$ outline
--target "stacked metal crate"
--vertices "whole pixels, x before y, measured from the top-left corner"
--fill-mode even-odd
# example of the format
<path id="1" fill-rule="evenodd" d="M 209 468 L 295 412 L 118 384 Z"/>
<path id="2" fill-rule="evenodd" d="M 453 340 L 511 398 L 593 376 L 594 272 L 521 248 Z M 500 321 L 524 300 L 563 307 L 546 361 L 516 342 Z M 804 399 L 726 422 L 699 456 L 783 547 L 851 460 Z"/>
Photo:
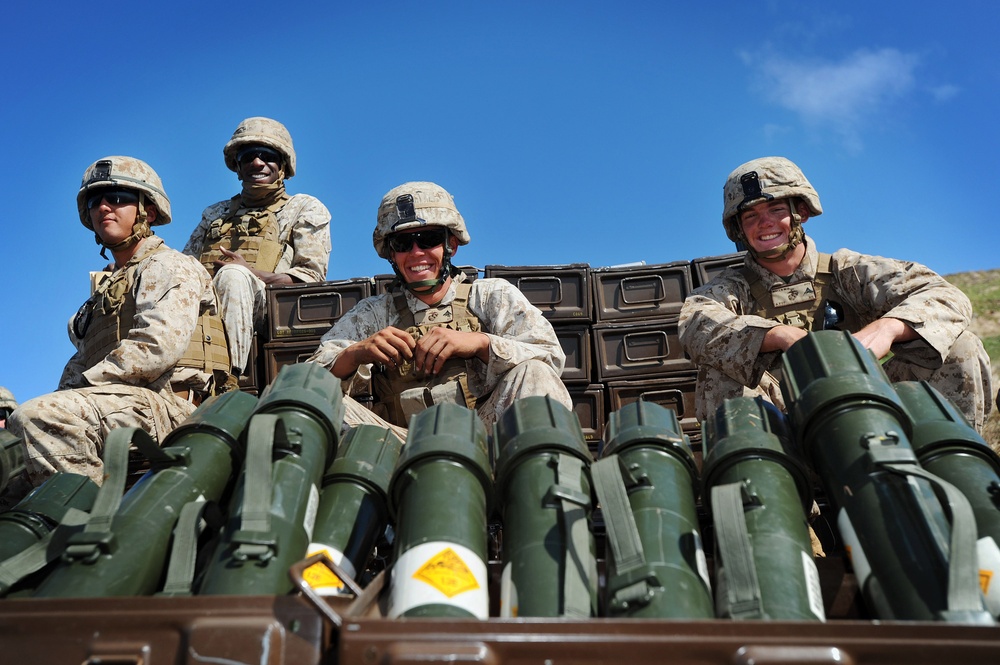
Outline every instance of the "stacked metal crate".
<path id="1" fill-rule="evenodd" d="M 251 352 L 260 361 L 255 374 L 261 380 L 251 391 L 259 392 L 276 377 L 279 370 L 285 365 L 305 361 L 318 347 L 321 336 L 329 330 L 335 322 L 361 300 L 372 294 L 373 280 L 367 277 L 317 283 L 272 286 L 267 289 L 268 312 L 267 337 L 263 344 L 263 353 Z"/>
<path id="2" fill-rule="evenodd" d="M 561 377 L 570 393 L 585 436 L 596 452 L 604 428 L 606 404 L 604 387 L 594 381 L 592 343 L 590 329 L 593 322 L 592 294 L 589 263 L 561 265 L 519 266 L 487 265 L 485 269 L 485 277 L 504 278 L 516 286 L 543 314 L 552 324 L 566 356 L 565 366 Z"/>

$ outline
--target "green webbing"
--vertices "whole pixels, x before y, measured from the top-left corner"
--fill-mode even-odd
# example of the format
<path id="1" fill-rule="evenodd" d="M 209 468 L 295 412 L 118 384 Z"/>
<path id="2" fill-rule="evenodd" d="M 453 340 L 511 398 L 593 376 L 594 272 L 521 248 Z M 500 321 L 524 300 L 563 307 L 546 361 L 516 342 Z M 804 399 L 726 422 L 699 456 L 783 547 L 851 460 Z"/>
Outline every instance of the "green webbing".
<path id="1" fill-rule="evenodd" d="M 272 498 L 271 480 L 273 448 L 276 431 L 283 426 L 278 416 L 270 414 L 257 414 L 252 417 L 248 426 L 247 453 L 243 490 L 240 531 L 232 538 L 238 545 L 234 553 L 235 558 L 242 560 L 249 558 L 267 560 L 273 556 L 276 544 L 271 533 L 270 509 Z"/>
<path id="2" fill-rule="evenodd" d="M 183 506 L 173 533 L 173 540 L 166 578 L 161 595 L 192 595 L 196 563 L 198 542 L 201 531 L 202 518 L 209 503 L 203 499 L 189 502 Z"/>
<path id="3" fill-rule="evenodd" d="M 621 574 L 626 574 L 645 566 L 646 562 L 642 545 L 623 479 L 620 460 L 616 454 L 594 463 L 591 467 L 592 479 L 599 504 L 601 508 L 607 533 L 607 542 L 611 546 L 617 572 Z"/>
<path id="4" fill-rule="evenodd" d="M 29 575 L 40 570 L 61 555 L 70 536 L 81 531 L 88 518 L 88 513 L 74 508 L 68 508 L 57 528 L 17 554 L 0 563 L 0 597 L 4 596 L 15 584 Z"/>
<path id="5" fill-rule="evenodd" d="M 744 509 L 744 482 L 713 486 L 711 493 L 712 516 L 715 529 L 716 549 L 725 572 L 726 592 L 729 616 L 735 619 L 763 618 L 761 593 L 753 557 L 753 550 L 746 524 Z"/>
<path id="6" fill-rule="evenodd" d="M 567 545 L 564 561 L 563 597 L 563 618 L 587 618 L 591 616 L 592 599 L 591 588 L 595 579 L 596 571 L 586 563 L 591 560 L 587 509 L 590 504 L 590 497 L 584 493 L 581 478 L 584 471 L 584 462 L 575 456 L 559 454 L 557 466 L 557 485 L 552 488 L 549 495 L 560 500 L 564 538 Z"/>

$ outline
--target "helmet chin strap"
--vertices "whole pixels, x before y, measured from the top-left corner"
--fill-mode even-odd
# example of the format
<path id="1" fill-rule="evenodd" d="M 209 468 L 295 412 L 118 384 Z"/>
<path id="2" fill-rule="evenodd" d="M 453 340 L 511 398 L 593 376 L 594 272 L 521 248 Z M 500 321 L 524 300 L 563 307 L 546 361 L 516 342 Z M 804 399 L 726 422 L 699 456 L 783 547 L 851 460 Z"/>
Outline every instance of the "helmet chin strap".
<path id="1" fill-rule="evenodd" d="M 148 215 L 145 209 L 145 194 L 139 191 L 139 199 L 137 209 L 137 217 L 132 229 L 132 233 L 125 239 L 115 244 L 106 244 L 95 231 L 95 242 L 102 247 L 100 254 L 103 259 L 108 260 L 106 253 L 109 249 L 113 252 L 123 249 L 138 243 L 145 238 L 153 235 L 150 225 L 147 221 Z"/>
<path id="2" fill-rule="evenodd" d="M 791 215 L 791 222 L 788 242 L 760 253 L 753 248 L 743 231 L 742 227 L 737 217 L 737 231 L 750 254 L 759 262 L 777 263 L 783 261 L 804 239 L 804 231 L 802 225 L 802 217 L 796 210 L 795 199 L 790 199 L 789 204 L 789 211 Z"/>

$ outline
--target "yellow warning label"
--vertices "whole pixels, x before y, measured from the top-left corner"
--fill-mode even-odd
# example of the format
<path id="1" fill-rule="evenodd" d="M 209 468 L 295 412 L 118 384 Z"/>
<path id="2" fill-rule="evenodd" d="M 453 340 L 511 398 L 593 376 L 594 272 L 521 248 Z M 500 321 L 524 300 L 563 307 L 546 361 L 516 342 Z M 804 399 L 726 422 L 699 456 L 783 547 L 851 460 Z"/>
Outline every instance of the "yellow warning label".
<path id="1" fill-rule="evenodd" d="M 317 589 L 332 588 L 343 589 L 345 585 L 341 579 L 329 568 L 321 562 L 309 566 L 303 572 L 303 578 L 312 588 Z"/>
<path id="2" fill-rule="evenodd" d="M 431 558 L 413 574 L 413 578 L 424 582 L 432 586 L 450 598 L 464 592 L 480 588 L 477 580 L 460 556 L 455 553 L 451 548 L 446 548 Z"/>
<path id="3" fill-rule="evenodd" d="M 984 595 L 988 593 L 989 588 L 993 574 L 993 571 L 989 570 L 985 570 L 979 569 L 979 578 L 981 589 Z"/>

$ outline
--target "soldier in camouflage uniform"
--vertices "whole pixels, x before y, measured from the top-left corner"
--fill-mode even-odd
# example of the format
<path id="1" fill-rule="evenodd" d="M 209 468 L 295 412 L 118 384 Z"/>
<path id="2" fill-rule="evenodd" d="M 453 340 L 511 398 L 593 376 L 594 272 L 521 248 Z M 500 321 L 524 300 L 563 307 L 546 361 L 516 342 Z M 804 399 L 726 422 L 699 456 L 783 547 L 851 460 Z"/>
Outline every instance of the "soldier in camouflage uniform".
<path id="1" fill-rule="evenodd" d="M 209 276 L 198 261 L 166 246 L 150 227 L 170 223 L 170 204 L 159 177 L 145 162 L 131 157 L 113 156 L 99 160 L 86 169 L 77 198 L 80 222 L 95 234 L 97 243 L 114 254 L 109 277 L 105 277 L 70 322 L 70 338 L 77 350 L 64 369 L 57 391 L 25 402 L 11 414 L 7 427 L 24 442 L 29 483 L 36 486 L 58 470 L 87 475 L 99 484 L 103 481 L 102 444 L 112 428 L 140 427 L 158 441 L 189 416 L 201 399 L 214 392 L 219 381 L 228 376 L 228 351 Z"/>
<path id="2" fill-rule="evenodd" d="M 388 293 L 367 298 L 356 305 L 323 336 L 320 347 L 308 361 L 322 364 L 343 380 L 344 390 L 355 394 L 370 382 L 375 401 L 374 413 L 398 428 L 407 426 L 408 417 L 434 403 L 452 402 L 476 409 L 488 427 L 516 399 L 532 395 L 550 395 L 571 409 L 572 403 L 560 375 L 566 358 L 550 323 L 511 283 L 501 279 L 480 279 L 468 284 L 463 273 L 450 263 L 459 245 L 469 244 L 470 236 L 449 192 L 431 182 L 409 182 L 387 192 L 379 207 L 373 241 L 377 254 L 390 262 L 397 278 Z M 349 399 L 347 423 L 375 422 L 373 413 Z"/>
<path id="3" fill-rule="evenodd" d="M 282 124 L 269 118 L 251 117 L 241 122 L 223 150 L 226 165 L 242 181 L 242 192 L 230 199 L 213 204 L 203 211 L 201 220 L 184 248 L 184 253 L 198 258 L 213 277 L 228 335 L 233 373 L 238 377 L 247 367 L 254 331 L 263 324 L 266 313 L 265 286 L 325 281 L 331 247 L 329 224 L 331 214 L 318 199 L 306 194 L 287 195 L 284 179 L 294 177 L 296 170 L 296 155 L 290 134 Z"/>
<path id="4" fill-rule="evenodd" d="M 7 388 L 0 386 L 0 429 L 7 427 L 6 426 L 6 420 L 12 411 L 17 407 L 17 403 L 12 393 Z"/>
<path id="5" fill-rule="evenodd" d="M 879 358 L 893 355 L 883 366 L 891 381 L 926 380 L 952 401 L 979 432 L 992 408 L 988 396 L 992 395 L 990 360 L 979 338 L 968 330 L 973 312 L 969 299 L 958 289 L 925 266 L 842 249 L 830 255 L 820 253 L 801 227 L 808 219 L 823 213 L 817 193 L 796 165 L 783 157 L 767 157 L 745 163 L 730 174 L 724 188 L 723 224 L 730 239 L 748 249 L 743 266 L 728 269 L 694 293 L 684 302 L 679 321 L 680 340 L 699 369 L 696 394 L 697 417 L 710 417 L 727 397 L 761 394 L 784 409 L 779 386 L 781 353 L 811 331 L 830 327 L 849 331 Z"/>

